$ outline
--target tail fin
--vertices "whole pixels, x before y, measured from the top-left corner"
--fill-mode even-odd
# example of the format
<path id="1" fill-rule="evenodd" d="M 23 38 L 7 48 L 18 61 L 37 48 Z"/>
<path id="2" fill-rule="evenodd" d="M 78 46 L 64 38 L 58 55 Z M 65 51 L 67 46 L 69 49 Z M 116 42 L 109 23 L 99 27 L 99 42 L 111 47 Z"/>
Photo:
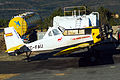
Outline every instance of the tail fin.
<path id="1" fill-rule="evenodd" d="M 5 32 L 4 37 L 7 50 L 6 52 L 11 53 L 9 52 L 14 52 L 16 50 L 21 48 L 24 44 L 24 43 L 17 32 L 15 31 L 14 27 L 9 27 L 4 29 Z"/>

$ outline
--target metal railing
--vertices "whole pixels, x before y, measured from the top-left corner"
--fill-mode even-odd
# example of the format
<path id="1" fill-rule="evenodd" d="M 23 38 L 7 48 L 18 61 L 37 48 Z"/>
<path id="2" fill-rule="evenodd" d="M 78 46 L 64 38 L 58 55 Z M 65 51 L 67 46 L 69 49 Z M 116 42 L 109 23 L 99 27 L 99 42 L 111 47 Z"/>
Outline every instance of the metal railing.
<path id="1" fill-rule="evenodd" d="M 67 16 L 67 14 L 71 14 L 73 16 L 79 15 L 79 16 L 83 14 L 86 14 L 86 6 L 73 6 L 69 7 L 64 7 L 64 16 Z"/>

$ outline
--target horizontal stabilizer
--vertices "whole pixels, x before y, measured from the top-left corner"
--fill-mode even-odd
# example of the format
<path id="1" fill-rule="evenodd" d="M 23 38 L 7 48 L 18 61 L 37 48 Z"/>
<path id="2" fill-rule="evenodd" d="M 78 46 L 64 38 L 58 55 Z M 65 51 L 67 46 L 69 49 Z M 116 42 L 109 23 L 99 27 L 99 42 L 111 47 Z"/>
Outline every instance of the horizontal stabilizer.
<path id="1" fill-rule="evenodd" d="M 6 52 L 13 51 L 17 50 L 24 46 L 22 43 L 21 45 L 19 45 L 15 47 L 9 48 L 11 49 L 6 50 Z"/>

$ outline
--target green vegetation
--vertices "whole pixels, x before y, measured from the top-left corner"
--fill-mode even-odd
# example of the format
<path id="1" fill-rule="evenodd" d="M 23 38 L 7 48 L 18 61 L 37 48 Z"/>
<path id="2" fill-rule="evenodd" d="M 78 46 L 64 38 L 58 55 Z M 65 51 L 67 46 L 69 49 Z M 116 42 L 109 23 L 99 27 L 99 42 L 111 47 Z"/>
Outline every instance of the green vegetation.
<path id="1" fill-rule="evenodd" d="M 3 28 L 8 26 L 9 20 L 5 19 L 0 19 L 0 28 Z"/>
<path id="2" fill-rule="evenodd" d="M 53 11 L 58 8 L 61 8 L 69 6 L 73 6 L 86 5 L 92 7 L 90 8 L 94 8 L 94 10 L 97 10 L 98 7 L 102 6 L 111 10 L 111 11 L 120 12 L 117 10 L 120 10 L 119 4 L 120 6 L 120 0 L 51 0 L 53 1 L 49 0 L 0 0 L 0 18 L 4 18 L 5 20 L 5 18 L 10 19 L 12 15 L 13 16 L 17 14 L 29 11 L 33 11 L 38 12 L 41 16 L 45 18 L 46 17 L 50 16 L 50 15 L 52 12 Z"/>
<path id="3" fill-rule="evenodd" d="M 98 11 L 100 15 L 100 25 L 107 24 L 111 25 L 112 26 L 120 25 L 120 18 L 118 17 L 119 18 L 115 18 L 116 13 L 111 12 L 110 10 L 103 7 L 99 7 L 101 8 L 98 8 Z"/>
<path id="4" fill-rule="evenodd" d="M 54 11 L 53 11 L 51 15 L 47 17 L 42 20 L 40 20 L 41 25 L 40 23 L 39 28 L 39 29 L 43 28 L 44 29 L 45 28 L 46 29 L 50 26 L 54 26 L 52 25 L 53 23 L 53 17 L 58 16 L 63 16 L 63 11 L 60 7 L 59 9 L 57 9 Z"/>
<path id="5" fill-rule="evenodd" d="M 120 18 L 116 18 L 114 17 L 115 13 L 114 13 L 108 9 L 103 7 L 100 7 L 95 11 L 98 11 L 100 15 L 100 25 L 107 24 L 112 25 L 110 26 L 120 25 Z M 39 29 L 44 28 L 48 28 L 50 26 L 54 26 L 52 25 L 53 23 L 53 18 L 56 16 L 63 16 L 64 14 L 62 13 L 64 13 L 62 8 L 57 8 L 59 9 L 54 10 L 51 14 L 50 16 L 44 18 L 43 16 L 42 19 L 38 22 L 40 22 Z M 6 27 L 8 26 L 9 20 L 5 19 L 0 19 L 0 26 L 1 28 Z M 91 9 L 93 8 L 87 7 L 87 13 L 85 14 L 89 14 L 93 11 L 94 11 L 96 10 Z M 79 10 L 77 9 L 75 8 L 75 10 Z"/>
<path id="6" fill-rule="evenodd" d="M 60 8 L 54 11 L 53 12 L 50 16 L 44 19 L 43 24 L 43 28 L 47 28 L 48 26 L 52 26 L 53 22 L 53 18 L 56 16 L 63 16 L 63 10 Z"/>

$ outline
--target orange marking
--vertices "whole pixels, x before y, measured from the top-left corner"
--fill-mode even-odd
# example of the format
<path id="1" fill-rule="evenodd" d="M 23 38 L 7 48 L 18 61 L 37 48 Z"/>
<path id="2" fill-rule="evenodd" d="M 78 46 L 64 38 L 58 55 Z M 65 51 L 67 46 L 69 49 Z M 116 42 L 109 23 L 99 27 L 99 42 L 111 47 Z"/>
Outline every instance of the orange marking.
<path id="1" fill-rule="evenodd" d="M 13 34 L 12 33 L 9 33 L 5 34 L 7 38 L 9 36 L 13 36 Z"/>

